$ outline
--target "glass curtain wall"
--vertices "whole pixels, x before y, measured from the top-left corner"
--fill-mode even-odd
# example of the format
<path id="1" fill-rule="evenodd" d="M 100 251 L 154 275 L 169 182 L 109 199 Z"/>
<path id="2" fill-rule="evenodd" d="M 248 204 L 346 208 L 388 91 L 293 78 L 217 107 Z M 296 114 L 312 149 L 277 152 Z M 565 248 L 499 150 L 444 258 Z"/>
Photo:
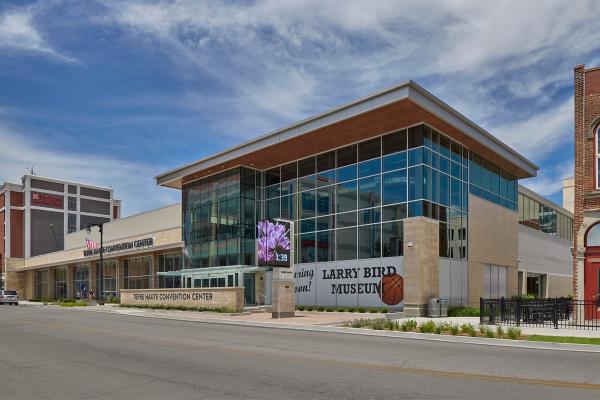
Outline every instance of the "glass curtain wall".
<path id="1" fill-rule="evenodd" d="M 419 125 L 260 172 L 245 168 L 236 168 L 184 185 L 182 193 L 185 243 L 184 268 L 196 268 L 232 265 L 254 265 L 256 220 L 266 218 L 282 218 L 295 220 L 296 262 L 303 263 L 399 256 L 403 255 L 403 220 L 408 217 L 424 216 L 439 220 L 440 256 L 458 259 L 467 259 L 468 219 L 468 194 L 473 194 L 512 210 L 517 210 L 517 180 L 513 176 L 427 125 Z"/>
<path id="2" fill-rule="evenodd" d="M 426 216 L 440 221 L 440 257 L 467 258 L 468 163 L 469 151 L 426 125 L 419 125 L 265 171 L 264 176 L 265 188 L 261 214 L 265 218 L 288 218 L 296 221 L 296 263 L 387 257 L 403 255 L 403 219 L 415 216 Z"/>
<path id="3" fill-rule="evenodd" d="M 142 257 L 129 258 L 124 260 L 124 289 L 150 289 L 150 278 L 151 272 L 152 256 L 144 256 Z"/>
<path id="4" fill-rule="evenodd" d="M 571 242 L 573 233 L 573 218 L 561 212 L 556 209 L 541 203 L 519 192 L 518 197 L 518 205 L 519 223 L 529 227 L 543 232 L 552 236 L 556 236 Z"/>
<path id="5" fill-rule="evenodd" d="M 54 291 L 54 295 L 56 299 L 67 299 L 67 284 L 68 280 L 67 275 L 67 267 L 58 267 L 53 271 L 54 275 L 54 284 L 55 286 Z"/>
<path id="6" fill-rule="evenodd" d="M 179 272 L 182 268 L 182 253 L 178 252 L 179 253 L 173 253 L 163 254 L 159 255 L 159 265 L 158 272 L 168 273 L 169 272 Z M 181 277 L 179 276 L 158 275 L 158 288 L 181 288 Z"/>
<path id="7" fill-rule="evenodd" d="M 110 260 L 104 261 L 103 276 L 103 282 L 104 298 L 106 299 L 109 297 L 117 297 L 117 260 Z M 96 297 L 99 293 L 100 287 L 99 266 L 99 261 L 95 264 L 96 266 L 96 284 L 97 292 Z"/>
<path id="8" fill-rule="evenodd" d="M 184 258 L 185 268 L 196 268 L 239 265 L 254 265 L 256 214 L 256 201 L 260 192 L 256 187 L 260 187 L 260 174 L 251 169 L 245 168 L 236 168 L 219 174 L 184 185 L 182 192 L 184 227 L 184 240 L 186 247 L 186 253 Z"/>
<path id="9" fill-rule="evenodd" d="M 89 292 L 89 266 L 85 265 L 80 265 L 75 267 L 73 284 L 74 286 L 74 294 L 76 299 L 84 299 L 88 298 Z"/>
<path id="10" fill-rule="evenodd" d="M 34 282 L 34 298 L 39 300 L 44 299 L 48 297 L 48 270 L 42 271 L 35 271 Z"/>

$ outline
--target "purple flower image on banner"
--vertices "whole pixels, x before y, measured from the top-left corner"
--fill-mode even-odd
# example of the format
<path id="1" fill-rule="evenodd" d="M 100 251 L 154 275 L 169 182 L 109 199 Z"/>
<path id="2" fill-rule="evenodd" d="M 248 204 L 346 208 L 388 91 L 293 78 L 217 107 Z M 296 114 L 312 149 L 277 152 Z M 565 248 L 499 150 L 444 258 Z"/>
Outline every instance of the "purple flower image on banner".
<path id="1" fill-rule="evenodd" d="M 268 220 L 258 221 L 257 238 L 257 258 L 260 263 L 264 263 L 270 265 L 280 263 L 289 263 L 289 253 L 291 249 L 291 244 L 289 236 L 289 230 L 286 223 L 273 222 Z"/>

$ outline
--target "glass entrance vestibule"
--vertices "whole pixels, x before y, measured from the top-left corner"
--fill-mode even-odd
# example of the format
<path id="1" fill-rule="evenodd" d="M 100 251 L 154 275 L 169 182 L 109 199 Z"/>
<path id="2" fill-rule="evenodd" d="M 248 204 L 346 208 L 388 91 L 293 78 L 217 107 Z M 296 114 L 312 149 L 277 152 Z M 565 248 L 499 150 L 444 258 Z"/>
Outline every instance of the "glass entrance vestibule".
<path id="1" fill-rule="evenodd" d="M 207 269 L 209 268 L 183 270 L 179 272 L 158 272 L 157 275 L 174 278 L 175 275 L 180 278 L 181 288 L 213 288 L 244 287 L 245 305 L 252 305 L 270 303 L 270 272 L 263 268 L 245 266 L 237 269 L 226 268 Z"/>

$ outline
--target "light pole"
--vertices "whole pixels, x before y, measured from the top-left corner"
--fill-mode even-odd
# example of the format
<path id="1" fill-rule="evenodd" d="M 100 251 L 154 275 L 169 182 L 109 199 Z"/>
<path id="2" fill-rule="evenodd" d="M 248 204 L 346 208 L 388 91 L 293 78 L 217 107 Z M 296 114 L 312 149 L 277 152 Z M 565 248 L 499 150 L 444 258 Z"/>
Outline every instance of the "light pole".
<path id="1" fill-rule="evenodd" d="M 99 227 L 100 237 L 100 247 L 99 251 L 100 255 L 100 261 L 98 271 L 99 278 L 98 299 L 98 305 L 104 305 L 104 298 L 103 291 L 104 293 L 103 270 L 103 222 L 93 224 L 88 224 L 86 230 L 89 235 L 91 232 L 91 228 L 95 226 Z"/>

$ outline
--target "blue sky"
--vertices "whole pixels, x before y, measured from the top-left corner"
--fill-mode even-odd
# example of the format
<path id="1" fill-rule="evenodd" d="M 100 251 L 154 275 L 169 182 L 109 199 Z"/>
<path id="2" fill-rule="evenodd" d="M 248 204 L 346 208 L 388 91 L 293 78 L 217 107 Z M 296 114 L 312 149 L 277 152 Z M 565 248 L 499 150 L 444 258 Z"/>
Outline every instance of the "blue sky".
<path id="1" fill-rule="evenodd" d="M 520 183 L 561 204 L 561 179 L 572 174 L 573 160 L 572 68 L 580 63 L 590 67 L 600 65 L 600 7 L 593 1 L 493 2 L 385 1 L 267 1 L 261 2 L 205 1 L 0 1 L 0 181 L 18 181 L 27 167 L 34 166 L 36 174 L 114 187 L 126 215 L 178 201 L 179 191 L 156 187 L 153 178 L 156 174 L 411 78 L 542 167 L 538 177 Z"/>

